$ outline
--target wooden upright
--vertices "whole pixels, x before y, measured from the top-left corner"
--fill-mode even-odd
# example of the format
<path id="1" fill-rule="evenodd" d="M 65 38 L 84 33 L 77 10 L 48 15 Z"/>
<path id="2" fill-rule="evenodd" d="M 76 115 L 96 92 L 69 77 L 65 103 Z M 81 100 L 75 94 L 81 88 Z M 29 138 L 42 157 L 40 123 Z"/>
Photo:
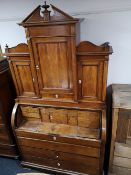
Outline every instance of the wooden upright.
<path id="1" fill-rule="evenodd" d="M 20 25 L 24 26 L 25 28 L 28 45 L 24 44 L 20 44 L 13 48 L 6 49 L 6 54 L 9 58 L 10 66 L 17 92 L 17 97 L 12 116 L 12 126 L 18 145 L 21 157 L 22 165 L 43 169 L 46 171 L 51 171 L 55 173 L 80 174 L 88 174 L 95 175 L 102 174 L 104 153 L 106 134 L 106 103 L 105 105 L 107 72 L 109 55 L 112 53 L 111 47 L 106 43 L 100 46 L 97 46 L 87 41 L 82 42 L 76 47 L 76 39 L 78 43 L 79 34 L 76 29 L 79 28 L 79 20 L 72 17 L 52 5 L 51 5 L 51 11 L 48 10 L 49 6 L 46 4 L 36 8 Z"/>

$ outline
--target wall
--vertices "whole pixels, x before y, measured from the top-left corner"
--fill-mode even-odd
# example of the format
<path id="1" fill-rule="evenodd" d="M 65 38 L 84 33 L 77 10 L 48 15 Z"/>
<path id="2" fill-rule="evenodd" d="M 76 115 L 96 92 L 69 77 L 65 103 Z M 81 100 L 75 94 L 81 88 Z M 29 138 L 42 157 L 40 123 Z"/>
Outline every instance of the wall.
<path id="1" fill-rule="evenodd" d="M 108 81 L 108 85 L 114 83 L 126 83 L 131 84 L 131 42 L 131 0 L 125 0 L 94 0 L 93 1 L 87 0 L 57 0 L 50 0 L 51 3 L 62 9 L 66 12 L 78 18 L 85 18 L 81 23 L 81 40 L 88 40 L 98 45 L 103 43 L 109 41 L 113 48 L 114 52 L 112 56 L 110 57 L 109 68 Z M 16 45 L 21 42 L 26 42 L 25 34 L 24 29 L 15 23 L 21 22 L 38 4 L 43 4 L 44 0 L 24 0 L 20 1 L 16 0 L 0 0 L 0 42 L 3 49 L 6 43 L 11 47 Z"/>

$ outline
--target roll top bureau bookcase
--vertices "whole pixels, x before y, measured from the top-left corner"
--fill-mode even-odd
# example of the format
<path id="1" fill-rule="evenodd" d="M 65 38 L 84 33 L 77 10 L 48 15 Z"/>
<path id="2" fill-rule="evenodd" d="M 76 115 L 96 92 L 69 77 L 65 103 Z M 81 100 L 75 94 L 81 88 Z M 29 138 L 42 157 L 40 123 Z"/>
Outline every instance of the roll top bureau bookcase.
<path id="1" fill-rule="evenodd" d="M 22 165 L 42 169 L 46 171 L 50 171 L 56 174 L 60 173 L 67 174 L 88 174 L 95 175 L 102 174 L 105 142 L 106 136 L 106 106 L 105 102 L 106 92 L 106 85 L 108 62 L 109 56 L 112 52 L 111 48 L 107 42 L 99 47 L 87 41 L 81 42 L 76 48 L 76 41 L 79 36 L 78 30 L 79 26 L 79 20 L 72 17 L 52 5 L 51 6 L 53 13 L 47 10 L 49 6 L 45 4 L 44 6 L 39 6 L 20 24 L 25 28 L 28 45 L 24 44 L 20 44 L 12 48 L 6 48 L 6 54 L 8 58 L 17 93 L 16 103 L 13 110 L 12 117 L 12 126 L 18 145 Z"/>

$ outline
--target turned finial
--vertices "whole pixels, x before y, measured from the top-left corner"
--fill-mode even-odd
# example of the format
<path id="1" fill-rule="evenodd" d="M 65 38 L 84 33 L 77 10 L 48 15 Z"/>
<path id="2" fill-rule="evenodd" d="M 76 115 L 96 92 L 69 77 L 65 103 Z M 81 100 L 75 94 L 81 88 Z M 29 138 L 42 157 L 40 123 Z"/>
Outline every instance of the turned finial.
<path id="1" fill-rule="evenodd" d="M 50 7 L 50 6 L 46 4 L 46 0 L 45 3 L 42 7 L 43 9 L 44 7 L 44 11 L 42 11 L 43 15 L 44 21 L 49 21 L 50 19 L 50 13 L 52 12 L 47 9 Z"/>

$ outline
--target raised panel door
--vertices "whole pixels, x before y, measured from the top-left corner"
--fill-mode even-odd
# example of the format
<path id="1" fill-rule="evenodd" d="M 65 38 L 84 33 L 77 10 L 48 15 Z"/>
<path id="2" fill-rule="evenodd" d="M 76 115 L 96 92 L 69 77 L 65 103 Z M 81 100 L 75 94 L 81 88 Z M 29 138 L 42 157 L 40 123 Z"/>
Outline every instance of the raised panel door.
<path id="1" fill-rule="evenodd" d="M 17 84 L 18 92 L 19 92 L 19 96 L 36 97 L 37 95 L 35 85 L 35 80 L 32 73 L 31 68 L 31 62 L 29 61 L 12 61 L 12 65 L 14 72 Z"/>
<path id="2" fill-rule="evenodd" d="M 34 38 L 32 39 L 32 43 L 35 60 L 36 68 L 38 77 L 40 92 L 43 98 L 48 99 L 53 99 L 53 98 L 58 100 L 61 99 L 72 99 L 73 97 L 73 93 L 72 72 L 72 62 L 71 47 L 70 38 L 64 37 L 56 37 L 52 38 Z"/>
<path id="3" fill-rule="evenodd" d="M 103 71 L 103 62 L 101 61 L 97 61 L 83 60 L 79 60 L 78 65 L 78 88 L 79 86 L 78 94 L 79 100 L 87 101 L 90 100 L 98 101 L 102 100 L 102 87 Z"/>

